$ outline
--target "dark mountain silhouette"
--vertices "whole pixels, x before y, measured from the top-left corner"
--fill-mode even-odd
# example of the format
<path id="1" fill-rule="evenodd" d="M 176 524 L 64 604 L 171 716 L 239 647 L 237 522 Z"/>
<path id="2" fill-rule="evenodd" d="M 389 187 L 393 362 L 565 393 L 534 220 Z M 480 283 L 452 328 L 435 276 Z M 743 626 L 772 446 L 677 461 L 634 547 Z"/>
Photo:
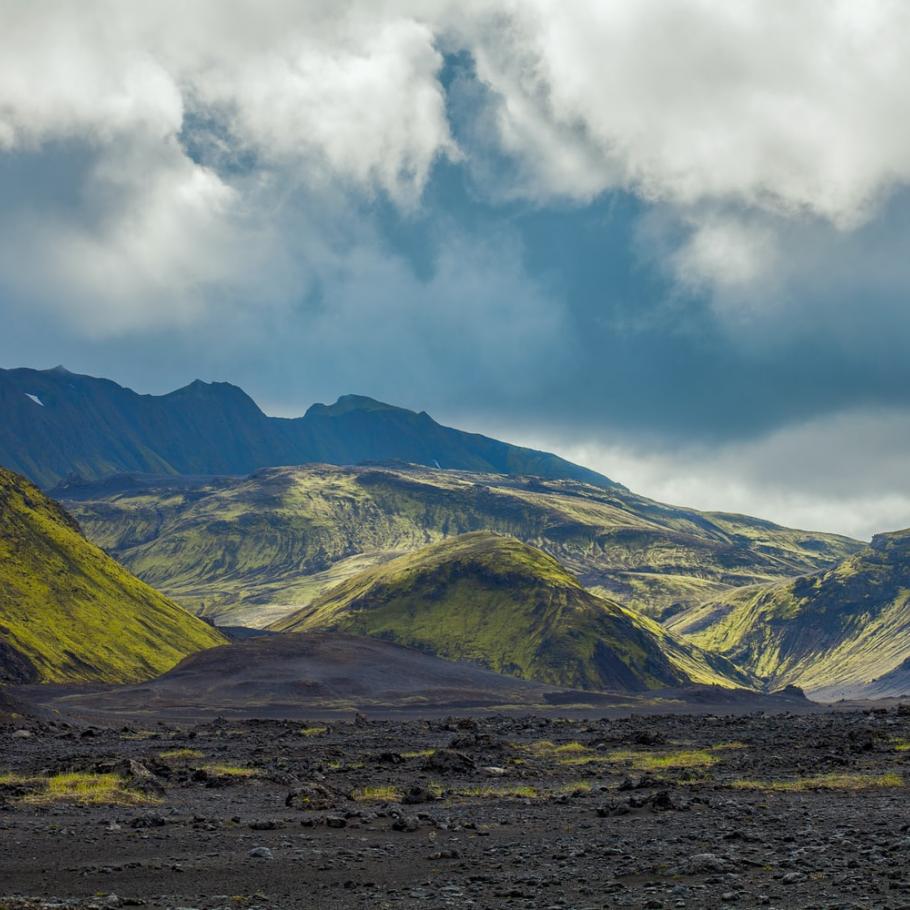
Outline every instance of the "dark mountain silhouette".
<path id="1" fill-rule="evenodd" d="M 550 454 L 442 426 L 426 414 L 388 405 L 363 396 L 345 395 L 332 405 L 314 404 L 301 419 L 267 417 L 244 391 L 230 383 L 196 381 L 167 395 L 140 395 L 109 380 L 75 374 L 58 367 L 43 371 L 28 369 L 0 370 L 0 465 L 20 472 L 48 490 L 72 475 L 88 481 L 119 473 L 187 475 L 246 474 L 264 467 L 320 462 L 340 465 L 396 461 L 435 467 L 580 480 L 607 488 L 620 486 L 600 474 Z"/>

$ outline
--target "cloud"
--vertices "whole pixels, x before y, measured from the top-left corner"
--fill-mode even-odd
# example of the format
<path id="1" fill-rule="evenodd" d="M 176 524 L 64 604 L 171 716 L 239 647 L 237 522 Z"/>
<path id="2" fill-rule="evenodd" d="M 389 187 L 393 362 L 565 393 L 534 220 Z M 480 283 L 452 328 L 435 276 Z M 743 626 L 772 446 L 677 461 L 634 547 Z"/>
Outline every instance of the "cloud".
<path id="1" fill-rule="evenodd" d="M 24 212 L 31 247 L 43 242 L 42 269 L 30 257 L 6 256 L 4 286 L 45 306 L 70 288 L 76 324 L 88 330 L 127 331 L 170 320 L 184 325 L 224 296 L 250 295 L 256 270 L 290 275 L 286 263 L 263 262 L 263 249 L 285 256 L 270 223 L 292 197 L 300 220 L 346 218 L 364 198 L 386 197 L 405 210 L 416 210 L 435 163 L 444 158 L 478 169 L 490 151 L 509 164 L 482 185 L 492 199 L 523 198 L 542 205 L 565 198 L 581 205 L 616 190 L 634 193 L 676 221 L 677 244 L 664 259 L 685 293 L 719 295 L 718 313 L 730 312 L 728 292 L 756 286 L 778 271 L 788 230 L 851 232 L 876 218 L 886 201 L 910 179 L 909 8 L 883 1 L 806 0 L 781 7 L 754 0 L 729 5 L 695 0 L 555 4 L 539 0 L 457 3 L 402 0 L 294 3 L 290 0 L 133 4 L 96 0 L 75 6 L 40 0 L 6 7 L 0 43 L 0 154 L 41 155 L 54 143 L 69 143 L 94 159 L 82 174 L 83 211 L 59 223 L 54 211 Z M 461 149 L 453 138 L 442 80 L 443 52 L 470 54 L 476 86 Z M 302 267 L 298 281 L 266 299 L 305 293 L 310 280 Z M 786 257 L 798 259 L 806 243 L 786 247 Z M 781 299 L 796 299 L 791 287 L 779 284 Z"/>
<path id="2" fill-rule="evenodd" d="M 0 42 L 0 156 L 18 161 L 12 170 L 0 168 L 0 191 L 20 197 L 0 218 L 0 287 L 17 303 L 54 310 L 85 335 L 121 333 L 159 325 L 188 326 L 208 311 L 244 299 L 249 306 L 292 302 L 306 294 L 313 280 L 309 250 L 295 268 L 288 265 L 291 246 L 274 228 L 289 221 L 283 208 L 294 199 L 297 236 L 350 220 L 360 199 L 382 193 L 404 208 L 415 206 L 435 158 L 459 154 L 449 134 L 437 72 L 443 63 L 432 31 L 420 22 L 365 3 L 343 9 L 333 4 L 163 3 L 146 6 L 101 2 L 70 6 L 40 1 L 6 8 Z M 25 196 L 9 183 L 27 174 L 36 186 L 55 163 L 65 158 L 76 186 L 68 208 Z M 277 288 L 270 285 L 277 274 L 290 281 Z"/>
<path id="3" fill-rule="evenodd" d="M 159 390 L 199 374 L 237 381 L 286 414 L 344 391 L 366 391 L 503 435 L 525 419 L 534 434 L 590 442 L 590 457 L 608 473 L 665 498 L 771 513 L 795 522 L 866 530 L 905 520 L 898 471 L 884 470 L 885 449 L 907 442 L 885 431 L 905 418 L 910 384 L 907 245 L 910 241 L 910 7 L 884 0 L 715 3 L 708 0 L 578 0 L 564 5 L 543 0 L 196 0 L 192 2 L 4 3 L 0 48 L 0 348 L 12 362 L 66 363 Z M 862 469 L 860 452 L 892 486 L 847 487 L 843 479 Z M 804 452 L 816 469 L 783 480 Z M 853 452 L 852 461 L 832 462 L 836 451 Z"/>
<path id="4" fill-rule="evenodd" d="M 778 268 L 780 239 L 790 224 L 849 232 L 875 219 L 890 196 L 910 180 L 910 8 L 884 0 L 859 4 L 844 0 L 803 0 L 782 6 L 754 0 L 726 4 L 700 0 L 550 3 L 545 0 L 517 1 L 470 7 L 457 26 L 475 55 L 477 76 L 489 91 L 485 115 L 497 145 L 517 162 L 505 194 L 533 199 L 543 206 L 564 198 L 583 204 L 611 190 L 632 191 L 677 219 L 680 240 L 669 261 L 683 290 L 711 293 L 763 282 Z M 785 251 L 788 257 L 799 258 L 801 247 Z"/>
<path id="5" fill-rule="evenodd" d="M 910 493 L 906 492 L 906 478 L 910 469 L 910 408 L 851 409 L 774 430 L 756 438 L 707 446 L 692 442 L 668 449 L 658 438 L 613 444 L 579 433 L 574 444 L 531 432 L 523 435 L 525 444 L 547 447 L 564 456 L 597 469 L 631 487 L 635 491 L 658 500 L 708 510 L 736 512 L 767 518 L 793 527 L 838 532 L 863 539 L 882 531 L 910 527 Z"/>
<path id="6" fill-rule="evenodd" d="M 501 29 L 489 28 L 491 16 L 466 15 L 462 25 L 476 53 L 478 74 L 500 97 L 497 113 L 502 142 L 534 173 L 540 193 L 584 197 L 616 187 L 631 188 L 651 199 L 689 206 L 715 200 L 787 214 L 812 213 L 844 226 L 865 218 L 892 187 L 910 178 L 910 132 L 901 116 L 909 110 L 906 58 L 910 11 L 894 3 L 809 0 L 780 7 L 754 0 L 721 6 L 708 0 L 645 0 L 636 4 L 592 2 L 557 4 L 536 0 L 496 4 Z"/>

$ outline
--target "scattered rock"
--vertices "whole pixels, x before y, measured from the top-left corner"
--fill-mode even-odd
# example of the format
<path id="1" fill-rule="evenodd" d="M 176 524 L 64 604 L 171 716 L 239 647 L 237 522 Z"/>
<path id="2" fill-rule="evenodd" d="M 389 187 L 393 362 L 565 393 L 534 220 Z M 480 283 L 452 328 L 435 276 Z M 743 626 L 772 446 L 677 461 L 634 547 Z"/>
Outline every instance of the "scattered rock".
<path id="1" fill-rule="evenodd" d="M 696 875 L 700 874 L 721 873 L 735 871 L 736 867 L 735 863 L 714 853 L 700 853 L 692 856 L 683 864 L 683 874 Z"/>
<path id="2" fill-rule="evenodd" d="M 147 815 L 138 816 L 132 819 L 129 826 L 134 829 L 145 829 L 163 827 L 166 823 L 165 818 L 158 814 L 145 814 Z"/>
<path id="3" fill-rule="evenodd" d="M 333 807 L 336 800 L 335 795 L 326 787 L 317 783 L 309 783 L 294 789 L 288 793 L 285 799 L 285 806 L 295 809 L 324 811 Z"/>
<path id="4" fill-rule="evenodd" d="M 448 749 L 439 749 L 425 759 L 422 766 L 422 770 L 443 774 L 453 774 L 472 770 L 475 766 L 474 760 L 462 752 Z"/>

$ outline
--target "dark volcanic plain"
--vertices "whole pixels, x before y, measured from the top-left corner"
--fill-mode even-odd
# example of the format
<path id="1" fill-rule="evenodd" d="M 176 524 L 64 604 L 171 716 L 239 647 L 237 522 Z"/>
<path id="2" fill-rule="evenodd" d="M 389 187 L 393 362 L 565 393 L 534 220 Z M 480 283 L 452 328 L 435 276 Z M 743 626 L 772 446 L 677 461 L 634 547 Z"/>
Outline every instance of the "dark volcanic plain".
<path id="1" fill-rule="evenodd" d="M 502 908 L 706 908 L 721 907 L 910 908 L 910 809 L 906 787 L 910 763 L 910 706 L 884 708 L 792 714 L 697 714 L 569 719 L 553 716 L 506 714 L 443 719 L 215 720 L 184 726 L 146 720 L 109 729 L 64 719 L 10 717 L 0 728 L 0 876 L 0 907 L 324 908 L 449 907 Z M 122 805 L 81 805 L 50 795 L 47 780 L 68 771 L 118 776 Z"/>

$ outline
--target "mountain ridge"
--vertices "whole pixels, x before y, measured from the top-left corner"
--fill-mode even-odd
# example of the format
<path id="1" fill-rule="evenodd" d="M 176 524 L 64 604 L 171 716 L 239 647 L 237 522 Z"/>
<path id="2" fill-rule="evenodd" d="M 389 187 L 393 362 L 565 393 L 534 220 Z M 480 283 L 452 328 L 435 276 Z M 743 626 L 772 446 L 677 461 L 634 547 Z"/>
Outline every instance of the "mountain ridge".
<path id="1" fill-rule="evenodd" d="M 894 690 L 901 684 L 910 692 L 910 674 L 900 669 L 910 656 L 910 529 L 875 535 L 868 546 L 822 571 L 775 583 L 748 587 L 731 592 L 668 619 L 667 627 L 701 646 L 717 651 L 775 686 L 794 684 L 826 698 L 858 697 L 865 691 Z"/>
<path id="2" fill-rule="evenodd" d="M 245 391 L 232 383 L 195 381 L 163 395 L 139 394 L 108 379 L 79 375 L 58 367 L 48 370 L 0 369 L 0 404 L 6 419 L 0 427 L 0 464 L 25 475 L 47 490 L 73 475 L 92 481 L 117 473 L 214 475 L 244 475 L 261 468 L 308 463 L 350 464 L 394 460 L 439 467 L 576 479 L 608 488 L 621 486 L 603 475 L 554 455 L 438 424 L 425 411 L 415 412 L 359 395 L 342 395 L 333 405 L 313 404 L 301 418 L 268 417 Z"/>
<path id="3" fill-rule="evenodd" d="M 509 534 L 556 557 L 585 587 L 653 616 L 681 609 L 733 587 L 803 574 L 831 565 L 862 545 L 846 538 L 795 531 L 757 520 L 662 505 L 622 489 L 605 489 L 571 480 L 548 480 L 410 466 L 303 466 L 265 469 L 243 478 L 112 478 L 59 491 L 90 536 L 140 576 L 190 608 L 225 623 L 259 625 L 280 618 L 355 572 L 450 536 L 480 529 Z"/>

